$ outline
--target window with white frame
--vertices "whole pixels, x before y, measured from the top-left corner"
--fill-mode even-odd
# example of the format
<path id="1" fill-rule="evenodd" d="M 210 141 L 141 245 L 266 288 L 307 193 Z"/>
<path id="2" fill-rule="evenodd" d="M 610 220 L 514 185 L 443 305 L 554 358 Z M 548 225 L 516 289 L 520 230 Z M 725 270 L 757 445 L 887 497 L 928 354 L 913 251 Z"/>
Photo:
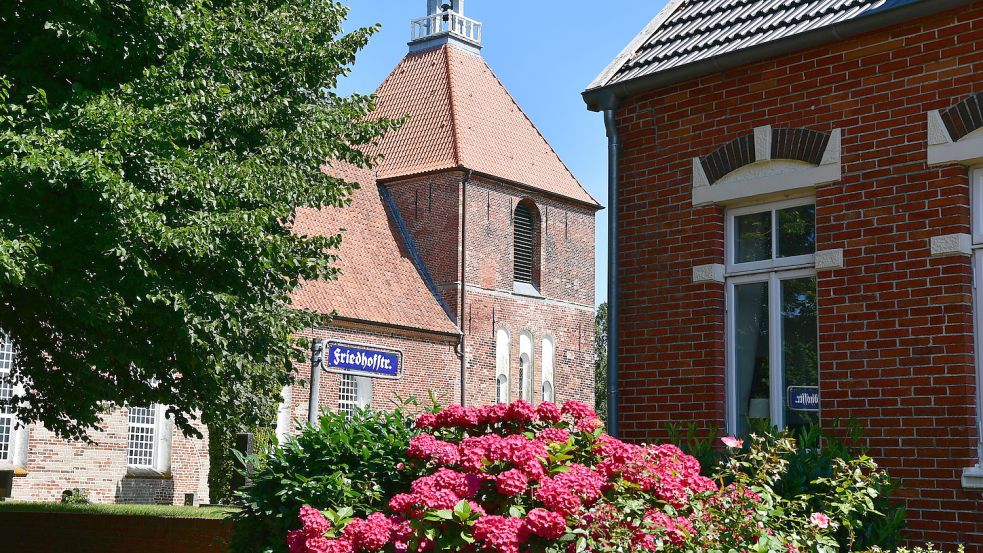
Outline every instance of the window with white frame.
<path id="1" fill-rule="evenodd" d="M 504 328 L 499 328 L 496 332 L 496 403 L 509 403 L 510 399 L 509 381 L 511 353 L 511 337 L 508 331 Z"/>
<path id="2" fill-rule="evenodd" d="M 12 377 L 12 372 L 14 361 L 14 348 L 10 339 L 4 336 L 0 345 L 0 464 L 5 464 L 13 462 L 14 452 L 14 441 L 16 422 L 13 412 L 13 407 L 10 403 L 14 396 L 14 383 Z"/>
<path id="3" fill-rule="evenodd" d="M 555 354 L 555 343 L 552 337 L 548 336 L 543 339 L 542 346 L 542 401 L 555 402 L 554 370 Z"/>
<path id="4" fill-rule="evenodd" d="M 162 474 L 170 472 L 171 454 L 171 445 L 173 434 L 173 423 L 167 416 L 165 406 L 157 404 L 149 407 L 128 406 L 127 455 L 127 466 L 137 472 L 143 474 L 148 470 Z"/>
<path id="5" fill-rule="evenodd" d="M 520 395 L 521 399 L 528 401 L 533 401 L 533 388 L 535 379 L 534 374 L 534 364 L 533 337 L 527 332 L 520 333 L 519 348 L 519 373 Z"/>
<path id="6" fill-rule="evenodd" d="M 818 397 L 818 345 L 815 259 L 815 199 L 809 198 L 728 210 L 726 218 L 727 280 L 727 422 L 729 433 L 747 436 L 752 425 L 764 423 L 779 427 L 795 427 L 818 421 L 818 405 L 799 399 L 802 394 Z"/>
<path id="7" fill-rule="evenodd" d="M 348 374 L 342 374 L 340 379 L 339 398 L 339 411 L 346 413 L 350 416 L 358 409 L 364 409 L 371 406 L 372 400 L 372 382 L 371 378 L 365 377 L 361 377 Z"/>
<path id="8" fill-rule="evenodd" d="M 127 464 L 132 467 L 140 467 L 151 468 L 155 466 L 156 459 L 155 454 L 157 439 L 158 411 L 155 405 L 150 407 L 128 407 L 128 435 Z"/>
<path id="9" fill-rule="evenodd" d="M 977 410 L 978 425 L 980 437 L 978 447 L 980 460 L 983 461 L 983 386 L 979 385 L 983 382 L 983 338 L 983 166 L 971 169 L 970 174 L 971 179 L 972 229 L 974 287 L 974 312 L 976 332 Z"/>

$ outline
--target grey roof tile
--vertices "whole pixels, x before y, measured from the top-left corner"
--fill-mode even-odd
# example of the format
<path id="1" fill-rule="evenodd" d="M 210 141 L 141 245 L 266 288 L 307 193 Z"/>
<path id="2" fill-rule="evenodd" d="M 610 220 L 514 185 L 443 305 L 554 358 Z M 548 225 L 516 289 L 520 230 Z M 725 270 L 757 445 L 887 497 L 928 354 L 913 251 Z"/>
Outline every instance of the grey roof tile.
<path id="1" fill-rule="evenodd" d="M 916 1 L 912 0 L 685 0 L 677 4 L 674 10 L 640 43 L 636 50 L 614 74 L 602 85 L 618 83 L 667 70 L 831 25 Z"/>

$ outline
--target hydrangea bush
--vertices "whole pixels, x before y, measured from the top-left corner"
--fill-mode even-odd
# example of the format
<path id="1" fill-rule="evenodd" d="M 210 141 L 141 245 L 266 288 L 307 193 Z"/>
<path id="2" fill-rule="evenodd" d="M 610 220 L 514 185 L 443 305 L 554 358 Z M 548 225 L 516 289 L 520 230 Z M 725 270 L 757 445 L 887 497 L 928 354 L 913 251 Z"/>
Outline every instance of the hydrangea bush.
<path id="1" fill-rule="evenodd" d="M 673 445 L 634 446 L 602 434 L 600 421 L 592 410 L 578 402 L 533 405 L 522 400 L 508 405 L 465 408 L 457 406 L 420 416 L 415 424 L 422 432 L 411 440 L 399 470 L 413 476 L 410 492 L 392 496 L 385 511 L 354 519 L 351 509 L 321 511 L 307 506 L 300 513 L 301 528 L 287 535 L 290 553 L 520 552 L 733 551 L 835 551 L 836 543 L 830 536 L 838 522 L 825 513 L 806 513 L 804 501 L 780 498 L 770 490 L 785 468 L 779 451 L 752 446 L 746 454 L 734 456 L 712 479 L 700 475 L 700 463 Z M 741 441 L 729 438 L 726 447 L 740 448 Z M 777 449 L 795 447 L 786 440 Z"/>

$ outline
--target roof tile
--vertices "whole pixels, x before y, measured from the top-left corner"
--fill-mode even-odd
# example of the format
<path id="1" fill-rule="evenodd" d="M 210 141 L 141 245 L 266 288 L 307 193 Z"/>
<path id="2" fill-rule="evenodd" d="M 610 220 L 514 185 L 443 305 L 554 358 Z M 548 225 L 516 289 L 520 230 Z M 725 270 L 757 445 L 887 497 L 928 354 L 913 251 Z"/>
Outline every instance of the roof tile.
<path id="1" fill-rule="evenodd" d="M 381 140 L 378 151 L 384 158 L 377 169 L 379 178 L 385 180 L 459 167 L 469 169 L 531 188 L 597 206 L 596 202 L 571 173 L 480 56 L 449 45 L 411 54 L 404 58 L 377 91 L 378 106 L 374 116 L 396 118 L 410 115 L 409 119 L 403 127 L 388 134 Z"/>
<path id="2" fill-rule="evenodd" d="M 631 80 L 780 39 L 915 2 L 917 0 L 676 0 L 669 5 L 632 44 L 624 57 L 615 62 L 591 87 L 599 87 Z"/>
<path id="3" fill-rule="evenodd" d="M 329 175 L 359 184 L 360 188 L 353 191 L 350 206 L 299 210 L 293 229 L 299 235 L 333 236 L 342 233 L 343 237 L 339 250 L 330 252 L 340 257 L 335 266 L 341 270 L 338 280 L 305 282 L 293 298 L 293 306 L 328 313 L 335 311 L 341 317 L 396 326 L 454 334 L 459 332 L 426 284 L 413 261 L 398 229 L 389 217 L 373 173 L 343 164 L 335 164 L 324 169 Z"/>

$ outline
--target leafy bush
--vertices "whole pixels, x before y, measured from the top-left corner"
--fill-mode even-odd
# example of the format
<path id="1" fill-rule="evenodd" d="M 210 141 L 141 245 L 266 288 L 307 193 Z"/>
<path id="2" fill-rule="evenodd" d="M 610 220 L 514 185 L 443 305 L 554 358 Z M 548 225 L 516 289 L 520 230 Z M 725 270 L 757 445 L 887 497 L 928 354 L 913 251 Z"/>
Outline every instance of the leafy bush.
<path id="1" fill-rule="evenodd" d="M 366 515 L 383 507 L 390 496 L 409 490 L 410 474 L 395 469 L 402 462 L 411 438 L 418 433 L 402 408 L 391 412 L 358 411 L 349 418 L 345 413 L 326 413 L 321 416 L 318 427 L 303 425 L 298 433 L 282 446 L 271 450 L 263 460 L 256 455 L 242 461 L 256 467 L 250 475 L 251 483 L 238 492 L 236 501 L 242 508 L 236 528 L 232 550 L 241 553 L 286 551 L 285 542 L 287 531 L 298 526 L 297 515 L 304 504 L 313 504 L 336 510 L 346 505 L 356 515 Z"/>
<path id="2" fill-rule="evenodd" d="M 60 503 L 66 505 L 86 505 L 90 503 L 86 490 L 78 488 L 74 488 L 70 490 L 64 490 L 61 495 Z"/>
<path id="3" fill-rule="evenodd" d="M 208 433 L 209 451 L 209 472 L 208 477 L 209 495 L 211 503 L 224 505 L 232 503 L 234 498 L 234 477 L 239 470 L 239 464 L 236 454 L 236 447 L 237 431 L 223 426 L 211 426 Z M 268 425 L 247 429 L 253 436 L 253 451 L 261 465 L 276 443 L 275 430 Z"/>
<path id="4" fill-rule="evenodd" d="M 810 510 L 808 496 L 781 498 L 773 489 L 786 476 L 796 443 L 790 439 L 754 438 L 745 449 L 740 441 L 729 437 L 727 444 L 735 450 L 710 479 L 701 475 L 699 462 L 673 445 L 632 446 L 602 434 L 595 412 L 580 403 L 532 405 L 521 400 L 512 404 L 472 408 L 450 407 L 438 413 L 421 415 L 416 424 L 423 432 L 411 440 L 399 472 L 414 478 L 409 492 L 393 496 L 385 509 L 361 517 L 349 507 L 320 510 L 305 506 L 299 514 L 301 528 L 288 533 L 290 553 L 416 552 L 420 551 L 520 553 L 695 551 L 836 551 L 834 535 L 845 518 Z M 822 499 L 831 505 L 855 507 L 854 495 L 863 495 L 873 464 L 866 460 L 834 466 L 828 484 L 844 493 Z"/>
<path id="5" fill-rule="evenodd" d="M 787 471 L 775 485 L 774 492 L 783 498 L 808 497 L 809 510 L 820 512 L 833 512 L 841 508 L 849 511 L 843 517 L 836 537 L 842 551 L 862 550 L 874 547 L 893 548 L 899 544 L 901 531 L 905 528 L 905 509 L 903 504 L 891 498 L 899 486 L 899 482 L 877 467 L 859 446 L 862 429 L 856 424 L 846 429 L 844 439 L 824 434 L 816 425 L 780 432 L 765 423 L 754 428 L 755 433 L 764 437 L 769 445 L 784 439 L 793 439 L 797 446 L 787 451 L 784 458 L 788 465 Z M 716 447 L 716 439 L 705 437 L 694 424 L 683 430 L 671 425 L 669 429 L 671 441 L 680 446 L 682 450 L 698 458 L 705 474 L 713 473 L 721 463 L 726 463 L 735 450 Z M 836 470 L 848 470 L 848 466 L 862 468 L 863 480 L 852 483 L 850 489 L 858 492 L 851 497 L 844 498 L 837 494 L 831 479 Z M 851 505 L 840 505 L 845 498 L 851 501 Z M 716 435 L 717 431 L 711 430 L 710 435 Z"/>

